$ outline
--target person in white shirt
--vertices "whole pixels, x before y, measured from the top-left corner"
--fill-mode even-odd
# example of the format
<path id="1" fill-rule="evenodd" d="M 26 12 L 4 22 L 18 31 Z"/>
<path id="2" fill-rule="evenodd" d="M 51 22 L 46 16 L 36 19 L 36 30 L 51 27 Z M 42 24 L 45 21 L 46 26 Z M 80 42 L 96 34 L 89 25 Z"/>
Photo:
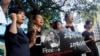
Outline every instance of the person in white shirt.
<path id="1" fill-rule="evenodd" d="M 73 14 L 69 13 L 67 14 L 65 14 L 65 21 L 66 23 L 65 28 L 71 31 L 76 32 L 77 32 L 76 28 L 77 27 L 73 26 L 73 21 L 74 23 L 73 18 Z M 72 53 L 68 54 L 64 54 L 63 56 L 81 56 L 81 54 L 79 53 Z"/>

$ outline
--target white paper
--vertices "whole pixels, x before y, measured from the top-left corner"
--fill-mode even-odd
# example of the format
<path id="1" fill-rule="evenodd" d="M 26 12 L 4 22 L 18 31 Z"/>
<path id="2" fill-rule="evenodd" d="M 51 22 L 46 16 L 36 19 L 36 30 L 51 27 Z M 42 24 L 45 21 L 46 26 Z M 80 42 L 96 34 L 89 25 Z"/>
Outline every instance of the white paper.
<path id="1" fill-rule="evenodd" d="M 0 5 L 0 24 L 7 24 L 5 15 Z"/>

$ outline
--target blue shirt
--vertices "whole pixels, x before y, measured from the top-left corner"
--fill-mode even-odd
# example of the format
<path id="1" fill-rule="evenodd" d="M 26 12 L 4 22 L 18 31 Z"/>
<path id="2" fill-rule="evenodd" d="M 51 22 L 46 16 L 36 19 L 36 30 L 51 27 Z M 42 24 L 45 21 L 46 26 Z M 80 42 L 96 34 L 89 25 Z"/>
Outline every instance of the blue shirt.
<path id="1" fill-rule="evenodd" d="M 6 31 L 4 36 L 6 48 L 6 56 L 30 56 L 29 45 L 29 39 L 28 38 L 24 32 L 21 28 L 17 28 L 17 34 L 12 34 L 14 33 L 9 32 L 10 24 L 8 27 L 7 25 Z"/>

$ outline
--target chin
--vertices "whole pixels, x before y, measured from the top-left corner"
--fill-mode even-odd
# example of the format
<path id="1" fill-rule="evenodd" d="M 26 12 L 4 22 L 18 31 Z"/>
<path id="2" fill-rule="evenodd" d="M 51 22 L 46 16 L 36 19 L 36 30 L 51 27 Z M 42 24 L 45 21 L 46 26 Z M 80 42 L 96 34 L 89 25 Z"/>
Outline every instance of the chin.
<path id="1" fill-rule="evenodd" d="M 44 24 L 39 24 L 37 25 L 42 26 Z"/>
<path id="2" fill-rule="evenodd" d="M 25 22 L 21 21 L 19 22 L 17 21 L 18 24 L 23 24 Z"/>
<path id="3" fill-rule="evenodd" d="M 44 25 L 38 25 L 42 27 Z"/>

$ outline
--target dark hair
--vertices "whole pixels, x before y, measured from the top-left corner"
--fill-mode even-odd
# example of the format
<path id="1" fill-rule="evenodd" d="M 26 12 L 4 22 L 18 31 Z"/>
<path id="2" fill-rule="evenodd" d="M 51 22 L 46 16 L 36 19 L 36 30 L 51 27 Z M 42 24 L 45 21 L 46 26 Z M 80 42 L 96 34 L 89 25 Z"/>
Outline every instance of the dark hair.
<path id="1" fill-rule="evenodd" d="M 85 23 L 84 28 L 88 27 L 87 26 L 87 25 L 91 24 L 89 23 L 94 21 L 91 20 L 87 20 Z"/>
<path id="2" fill-rule="evenodd" d="M 68 14 L 69 15 L 73 13 L 66 13 L 65 16 L 65 20 L 66 22 L 68 18 Z"/>
<path id="3" fill-rule="evenodd" d="M 37 12 L 33 14 L 32 20 L 36 20 L 37 15 L 41 15 L 41 13 L 39 12 Z"/>
<path id="4" fill-rule="evenodd" d="M 25 12 L 23 8 L 19 7 L 13 7 L 9 8 L 9 9 L 8 13 L 11 14 L 12 13 L 16 13 L 17 14 L 21 12 Z"/>
<path id="5" fill-rule="evenodd" d="M 62 25 L 62 22 L 61 21 L 55 21 L 55 23 L 54 21 L 52 25 L 51 25 L 53 29 L 57 29 L 57 23 L 60 22 Z"/>

